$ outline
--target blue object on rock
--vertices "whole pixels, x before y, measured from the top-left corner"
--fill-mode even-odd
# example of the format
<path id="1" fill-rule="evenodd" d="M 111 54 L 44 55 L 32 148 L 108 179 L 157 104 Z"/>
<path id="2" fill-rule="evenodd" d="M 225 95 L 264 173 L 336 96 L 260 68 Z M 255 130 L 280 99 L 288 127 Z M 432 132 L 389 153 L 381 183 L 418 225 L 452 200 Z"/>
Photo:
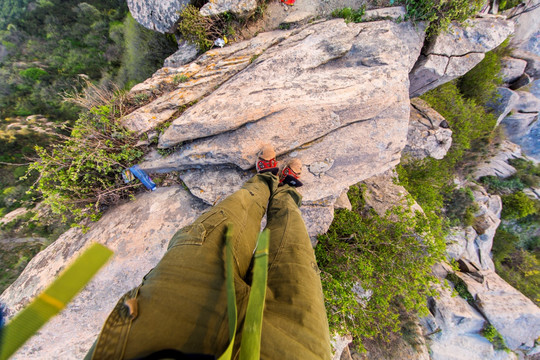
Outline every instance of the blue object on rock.
<path id="1" fill-rule="evenodd" d="M 143 170 L 137 165 L 135 165 L 129 168 L 129 169 L 133 175 L 141 181 L 145 187 L 152 191 L 156 190 L 156 185 L 150 178 L 147 173 Z"/>

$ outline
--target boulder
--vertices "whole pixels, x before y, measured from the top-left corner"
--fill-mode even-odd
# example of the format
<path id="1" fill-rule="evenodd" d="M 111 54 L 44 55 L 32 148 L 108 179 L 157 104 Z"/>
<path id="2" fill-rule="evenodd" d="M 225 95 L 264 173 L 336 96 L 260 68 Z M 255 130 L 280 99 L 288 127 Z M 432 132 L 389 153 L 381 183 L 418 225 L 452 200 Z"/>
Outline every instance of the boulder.
<path id="1" fill-rule="evenodd" d="M 524 113 L 518 113 L 505 117 L 501 123 L 501 124 L 509 140 L 518 144 L 520 144 L 522 139 L 527 136 L 538 117 L 537 114 L 531 113 L 532 114 Z"/>
<path id="2" fill-rule="evenodd" d="M 470 226 L 465 228 L 452 228 L 446 238 L 447 252 L 447 258 L 457 260 L 463 259 L 470 263 L 475 267 L 479 269 L 482 269 L 481 261 L 475 241 L 478 235 L 474 229 Z"/>
<path id="3" fill-rule="evenodd" d="M 466 300 L 458 296 L 454 296 L 447 288 L 437 287 L 441 296 L 428 300 L 431 314 L 421 320 L 427 337 L 431 360 L 454 360 L 469 359 L 482 360 L 486 359 L 501 360 L 517 360 L 517 356 L 513 352 L 509 354 L 503 351 L 496 351 L 488 340 L 479 334 L 486 322 L 482 314 L 468 304 Z"/>
<path id="4" fill-rule="evenodd" d="M 401 6 L 397 6 L 393 7 L 384 7 L 376 9 L 367 10 L 362 18 L 363 21 L 371 21 L 385 19 L 393 20 L 395 21 L 399 19 L 404 19 L 406 15 L 406 11 L 405 7 Z"/>
<path id="5" fill-rule="evenodd" d="M 247 18 L 254 13 L 258 5 L 256 0 L 211 0 L 204 5 L 200 10 L 201 15 L 206 16 L 214 16 L 225 13 L 225 12 L 229 12 L 239 17 Z"/>
<path id="6" fill-rule="evenodd" d="M 380 175 L 371 177 L 363 181 L 364 186 L 365 184 L 364 198 L 366 205 L 370 206 L 379 216 L 384 216 L 386 212 L 396 206 L 407 205 L 409 200 L 407 197 L 409 194 L 403 186 L 395 184 L 393 179 L 397 178 L 397 174 L 392 169 Z M 414 200 L 410 207 L 412 211 L 418 211 L 423 213 L 422 209 Z"/>
<path id="7" fill-rule="evenodd" d="M 198 54 L 198 50 L 197 46 L 186 41 L 182 41 L 179 45 L 179 49 L 173 54 L 166 58 L 164 62 L 164 67 L 175 68 L 179 67 L 188 63 L 195 60 Z"/>
<path id="8" fill-rule="evenodd" d="M 504 15 L 511 17 L 515 25 L 515 33 L 510 42 L 511 46 L 515 48 L 521 48 L 527 45 L 530 40 L 538 30 L 540 27 L 540 7 L 536 7 L 540 2 L 539 0 L 530 0 L 504 12 Z M 533 11 L 524 11 L 527 8 Z"/>
<path id="9" fill-rule="evenodd" d="M 497 121 L 496 125 L 498 126 L 503 119 L 503 118 L 507 116 L 514 107 L 514 105 L 519 101 L 519 95 L 514 92 L 514 91 L 504 87 L 497 87 L 497 96 L 486 105 L 493 111 L 493 112 L 497 117 Z"/>
<path id="10" fill-rule="evenodd" d="M 260 35 L 250 41 L 232 45 L 242 48 L 244 59 L 237 52 L 223 48 L 239 63 L 247 59 L 248 64 L 212 93 L 182 113 L 160 137 L 160 147 L 176 146 L 176 151 L 170 156 L 146 161 L 141 166 L 151 172 L 194 169 L 216 166 L 236 166 L 238 171 L 245 171 L 253 168 L 258 150 L 263 143 L 270 142 L 275 146 L 279 162 L 284 163 L 293 158 L 300 158 L 304 164 L 303 180 L 305 185 L 300 189 L 306 205 L 331 207 L 345 189 L 362 180 L 381 173 L 397 165 L 404 145 L 409 113 L 407 77 L 420 51 L 423 38 L 410 23 L 397 24 L 387 21 L 356 24 L 346 24 L 341 18 L 310 25 L 290 31 L 277 31 Z M 165 94 L 153 102 L 162 104 L 162 108 L 174 108 L 178 104 Z M 217 50 L 212 57 L 215 62 L 226 62 L 220 58 L 221 51 Z M 157 87 L 161 74 L 147 84 Z M 184 96 L 182 92 L 173 92 L 176 99 Z M 203 189 L 205 194 L 213 191 L 209 185 Z M 141 123 L 132 118 L 135 129 Z M 206 61 L 203 55 L 196 63 Z M 154 111 L 158 117 L 163 111 Z M 203 180 L 197 187 L 205 186 Z"/>
<path id="11" fill-rule="evenodd" d="M 174 33 L 176 23 L 179 18 L 179 11 L 184 7 L 191 3 L 189 0 L 127 0 L 128 7 L 134 19 L 148 29 L 162 33 Z"/>
<path id="12" fill-rule="evenodd" d="M 58 316 L 54 318 L 48 323 L 17 352 L 13 359 L 82 359 L 96 338 L 106 318 L 120 297 L 127 291 L 136 286 L 142 281 L 142 277 L 160 260 L 166 249 L 169 240 L 177 230 L 190 223 L 208 207 L 180 187 L 159 188 L 154 192 L 142 194 L 136 200 L 115 208 L 107 213 L 84 234 L 78 229 L 71 229 L 52 244 L 33 258 L 20 276 L 0 297 L 0 302 L 6 305 L 8 316 L 12 317 L 54 280 L 56 276 L 92 242 L 99 242 L 114 251 L 114 256 L 109 262 Z"/>
<path id="13" fill-rule="evenodd" d="M 540 79 L 540 55 L 524 50 L 520 49 L 516 49 L 512 51 L 512 57 L 516 58 L 521 59 L 527 62 L 527 65 L 524 72 L 534 79 Z"/>
<path id="14" fill-rule="evenodd" d="M 476 165 L 476 168 L 473 174 L 474 179 L 478 180 L 480 178 L 484 176 L 497 176 L 501 178 L 506 178 L 516 173 L 516 169 L 509 164 L 508 160 L 522 157 L 521 149 L 520 146 L 506 140 L 504 140 L 493 156 L 482 162 Z"/>
<path id="15" fill-rule="evenodd" d="M 410 74 L 410 97 L 416 97 L 442 84 L 458 77 L 469 71 L 484 58 L 485 52 L 492 50 L 504 41 L 513 31 L 514 23 L 495 16 L 486 16 L 482 18 L 466 20 L 466 27 L 461 27 L 456 24 L 451 25 L 448 32 L 439 35 L 425 47 L 422 54 Z"/>
<path id="16" fill-rule="evenodd" d="M 502 60 L 502 66 L 501 73 L 502 79 L 504 83 L 510 83 L 516 80 L 524 73 L 527 63 L 525 60 L 508 57 L 504 57 Z"/>
<path id="17" fill-rule="evenodd" d="M 514 110 L 515 110 L 521 113 L 536 113 L 540 112 L 540 98 L 538 98 L 530 92 L 521 91 L 515 92 L 519 95 L 519 99 L 514 106 Z"/>
<path id="18" fill-rule="evenodd" d="M 434 110 L 424 101 L 419 98 L 415 98 L 411 100 L 411 108 L 409 125 L 407 139 L 407 144 L 402 153 L 407 155 L 414 159 L 422 159 L 429 156 L 438 159 L 442 159 L 448 151 L 452 142 L 452 131 L 448 128 L 448 124 L 442 116 Z"/>
<path id="19" fill-rule="evenodd" d="M 536 340 L 540 334 L 540 308 L 533 303 L 532 301 L 508 284 L 493 271 L 482 272 L 483 278 L 483 283 L 478 282 L 477 278 L 465 273 L 458 273 L 458 276 L 466 283 L 468 290 L 475 299 L 477 307 L 481 312 L 503 337 L 508 347 L 513 350 L 521 349 L 524 350 L 532 349 Z"/>
<path id="20" fill-rule="evenodd" d="M 141 133 L 154 129 L 161 124 L 170 120 L 188 106 L 214 90 L 227 80 L 245 68 L 269 47 L 292 35 L 296 30 L 286 32 L 278 31 L 263 33 L 248 41 L 233 44 L 223 48 L 213 49 L 203 54 L 194 62 L 174 68 L 165 67 L 159 70 L 150 78 L 132 88 L 129 94 L 133 96 L 143 93 L 149 95 L 159 95 L 156 99 L 148 104 L 137 109 L 123 118 L 122 122 L 128 129 Z M 173 87 L 172 91 L 163 92 L 163 88 L 169 88 Z"/>
<path id="21" fill-rule="evenodd" d="M 533 80 L 528 74 L 524 73 L 516 80 L 510 84 L 509 83 L 509 88 L 513 90 L 516 90 L 526 86 L 530 84 Z"/>

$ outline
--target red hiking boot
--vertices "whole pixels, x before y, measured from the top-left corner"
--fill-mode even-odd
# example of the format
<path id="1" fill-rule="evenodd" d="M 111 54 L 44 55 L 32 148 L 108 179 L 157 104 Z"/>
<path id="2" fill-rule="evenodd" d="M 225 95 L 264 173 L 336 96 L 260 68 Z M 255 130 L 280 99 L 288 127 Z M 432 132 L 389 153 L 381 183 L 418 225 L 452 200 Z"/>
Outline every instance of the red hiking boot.
<path id="1" fill-rule="evenodd" d="M 299 187 L 304 184 L 299 180 L 301 174 L 302 168 L 302 162 L 298 159 L 292 159 L 288 164 L 282 171 L 280 175 L 280 185 L 287 184 L 294 187 Z"/>
<path id="2" fill-rule="evenodd" d="M 275 158 L 276 154 L 272 145 L 266 144 L 262 148 L 258 154 L 258 158 L 256 164 L 256 168 L 258 173 L 272 172 L 275 175 L 277 175 L 279 171 L 278 164 Z"/>

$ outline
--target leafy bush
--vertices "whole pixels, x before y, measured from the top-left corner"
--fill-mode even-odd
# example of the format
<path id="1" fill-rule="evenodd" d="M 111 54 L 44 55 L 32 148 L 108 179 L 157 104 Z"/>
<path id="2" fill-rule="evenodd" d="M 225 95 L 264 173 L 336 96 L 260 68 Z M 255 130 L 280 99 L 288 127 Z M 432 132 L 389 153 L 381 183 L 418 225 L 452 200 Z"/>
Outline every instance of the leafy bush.
<path id="1" fill-rule="evenodd" d="M 480 9 L 483 4 L 482 0 L 405 0 L 407 15 L 405 20 L 422 21 L 428 21 L 429 23 L 426 33 L 430 37 L 437 35 L 442 32 L 447 31 L 452 21 L 461 23 L 475 15 Z"/>
<path id="2" fill-rule="evenodd" d="M 483 184 L 486 189 L 490 192 L 495 193 L 505 193 L 522 190 L 525 186 L 524 185 L 519 178 L 512 177 L 504 179 L 502 179 L 497 176 L 484 176 L 479 179 L 479 182 Z"/>
<path id="3" fill-rule="evenodd" d="M 495 49 L 487 53 L 482 61 L 458 80 L 457 85 L 461 93 L 467 98 L 475 100 L 477 104 L 485 106 L 490 102 L 497 101 L 496 96 L 496 89 L 503 83 L 501 73 L 501 58 L 509 54 L 508 45 L 510 41 L 506 40 Z"/>
<path id="4" fill-rule="evenodd" d="M 349 7 L 334 10 L 331 15 L 335 18 L 343 18 L 346 23 L 352 22 L 357 23 L 364 21 L 362 19 L 365 13 L 365 4 L 358 9 L 356 11 Z"/>
<path id="5" fill-rule="evenodd" d="M 510 353 L 510 349 L 507 347 L 505 342 L 501 334 L 490 324 L 486 324 L 483 329 L 482 328 L 481 334 L 493 344 L 495 350 L 499 350 L 497 351 L 503 350 Z"/>
<path id="6" fill-rule="evenodd" d="M 181 21 L 179 22 L 178 29 L 184 39 L 192 43 L 196 44 L 200 51 L 205 51 L 209 49 L 213 46 L 213 41 L 222 34 L 217 30 L 214 18 L 210 17 L 206 17 L 201 15 L 198 8 L 192 5 L 188 5 L 181 11 L 180 15 Z"/>
<path id="7" fill-rule="evenodd" d="M 478 105 L 475 100 L 465 98 L 461 93 L 455 81 L 444 84 L 434 89 L 421 96 L 425 100 L 448 121 L 450 128 L 453 132 L 451 149 L 443 161 L 448 162 L 453 162 L 453 166 L 463 159 L 465 153 L 469 150 L 476 152 L 486 147 L 492 137 L 492 133 L 496 124 L 496 119 L 493 114 L 487 113 L 483 106 Z"/>
<path id="8" fill-rule="evenodd" d="M 444 205 L 446 217 L 450 220 L 451 225 L 455 226 L 459 225 L 466 226 L 472 225 L 474 221 L 474 214 L 478 209 L 478 208 L 474 201 L 474 197 L 471 188 L 461 188 L 453 191 L 452 193 L 445 196 L 445 201 Z"/>
<path id="9" fill-rule="evenodd" d="M 502 212 L 502 217 L 505 219 L 518 219 L 523 218 L 536 212 L 535 202 L 526 195 L 521 191 L 511 194 L 502 196 L 503 207 Z"/>
<path id="10" fill-rule="evenodd" d="M 454 273 L 449 273 L 446 278 L 446 279 L 450 281 L 454 284 L 454 288 L 455 290 L 461 298 L 465 299 L 469 304 L 474 305 L 475 301 L 474 298 L 470 292 L 468 291 L 467 286 L 464 281 L 460 278 Z"/>
<path id="11" fill-rule="evenodd" d="M 34 170 L 39 173 L 39 179 L 34 189 L 42 193 L 44 201 L 56 214 L 71 214 L 77 222 L 88 217 L 93 220 L 98 220 L 102 208 L 116 203 L 120 199 L 129 196 L 130 192 L 137 184 L 125 186 L 121 178 L 121 171 L 132 164 L 143 155 L 142 151 L 134 147 L 138 137 L 126 130 L 115 121 L 116 113 L 107 106 L 100 106 L 87 113 L 82 114 L 75 124 L 70 137 L 66 137 L 65 142 L 53 145 L 50 150 L 40 147 L 35 148 L 40 159 L 30 166 L 30 171 Z"/>
<path id="12" fill-rule="evenodd" d="M 431 266 L 444 258 L 444 241 L 437 227 L 421 214 L 412 214 L 410 210 L 397 207 L 382 217 L 373 214 L 363 215 L 360 189 L 355 185 L 348 193 L 355 207 L 354 211 L 340 210 L 336 211 L 334 220 L 327 233 L 319 237 L 319 242 L 315 251 L 320 268 L 324 294 L 331 331 L 352 334 L 358 346 L 362 347 L 362 339 L 378 338 L 388 339 L 389 334 L 400 331 L 399 308 L 398 303 L 403 305 L 406 311 L 427 314 L 426 297 L 436 294 L 430 285 L 438 280 L 431 274 Z"/>

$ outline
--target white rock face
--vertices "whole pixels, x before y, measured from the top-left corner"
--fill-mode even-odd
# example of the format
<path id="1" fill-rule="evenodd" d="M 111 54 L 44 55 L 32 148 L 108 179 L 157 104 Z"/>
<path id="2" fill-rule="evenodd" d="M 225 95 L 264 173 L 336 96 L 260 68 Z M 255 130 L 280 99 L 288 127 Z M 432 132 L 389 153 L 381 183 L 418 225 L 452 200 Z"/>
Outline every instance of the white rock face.
<path id="1" fill-rule="evenodd" d="M 173 33 L 176 22 L 179 18 L 177 11 L 180 11 L 191 2 L 187 0 L 128 0 L 127 3 L 130 11 L 134 19 L 146 28 L 163 33 Z"/>
<path id="2" fill-rule="evenodd" d="M 416 97 L 442 84 L 458 77 L 469 71 L 484 58 L 484 53 L 493 49 L 504 41 L 509 35 L 513 33 L 514 27 L 513 23 L 494 16 L 487 16 L 482 18 L 467 20 L 468 27 L 451 26 L 449 33 L 444 33 L 436 37 L 426 49 L 416 64 L 410 75 L 410 97 Z"/>
<path id="3" fill-rule="evenodd" d="M 305 186 L 300 189 L 306 205 L 331 206 L 343 191 L 353 184 L 394 167 L 399 162 L 401 150 L 404 146 L 409 112 L 407 77 L 422 47 L 423 36 L 409 23 L 396 24 L 388 21 L 359 24 L 346 24 L 341 18 L 312 25 L 293 31 L 277 31 L 260 35 L 252 40 L 208 53 L 189 66 L 201 68 L 210 61 L 220 64 L 243 64 L 226 75 L 230 78 L 216 90 L 180 115 L 167 129 L 160 139 L 160 147 L 168 147 L 187 142 L 172 155 L 165 158 L 145 162 L 142 166 L 149 171 L 159 171 L 195 169 L 204 172 L 207 167 L 233 165 L 245 171 L 253 168 L 257 151 L 263 143 L 270 142 L 275 146 L 279 161 L 285 164 L 291 158 L 300 158 L 304 164 L 303 181 Z M 152 117 L 165 118 L 190 96 L 191 90 L 183 88 L 164 95 L 125 119 L 134 129 L 151 127 Z M 199 181 L 193 194 L 203 193 L 207 202 L 215 201 L 219 188 L 211 181 L 206 185 L 205 180 Z M 159 82 L 172 75 L 161 72 L 134 91 L 147 91 L 158 87 Z M 204 67 L 205 76 L 211 77 L 215 74 Z M 191 181 L 185 180 L 189 188 Z"/>
<path id="4" fill-rule="evenodd" d="M 457 273 L 465 282 L 470 293 L 475 297 L 477 305 L 481 312 L 498 331 L 503 337 L 508 347 L 514 350 L 519 348 L 526 349 L 533 349 L 535 340 L 540 336 L 540 308 L 518 291 L 508 284 L 494 272 L 491 271 L 481 272 L 484 281 L 481 283 L 474 277 L 469 274 L 463 273 Z"/>
<path id="5" fill-rule="evenodd" d="M 211 0 L 205 4 L 200 10 L 201 15 L 206 16 L 213 16 L 221 14 L 226 12 L 230 12 L 235 15 L 241 17 L 247 17 L 254 13 L 257 7 L 257 0 Z"/>
<path id="6" fill-rule="evenodd" d="M 525 71 L 527 64 L 525 60 L 508 57 L 504 57 L 502 60 L 502 66 L 501 73 L 502 79 L 504 83 L 509 83 L 513 82 L 519 78 Z"/>
<path id="7" fill-rule="evenodd" d="M 514 159 L 522 157 L 521 147 L 509 141 L 504 140 L 495 155 L 483 162 L 478 164 L 477 165 L 473 175 L 474 179 L 478 180 L 480 178 L 484 176 L 497 176 L 501 178 L 506 178 L 512 175 L 516 172 L 515 168 L 508 164 L 508 160 Z"/>
<path id="8" fill-rule="evenodd" d="M 407 144 L 402 153 L 410 156 L 415 159 L 422 159 L 429 156 L 438 159 L 442 159 L 448 151 L 452 142 L 452 131 L 448 128 L 448 124 L 442 116 L 434 110 L 424 101 L 419 98 L 415 98 L 411 100 L 411 109 L 408 133 L 407 138 Z"/>
<path id="9" fill-rule="evenodd" d="M 10 317 L 30 302 L 34 297 L 54 280 L 56 276 L 92 242 L 99 242 L 114 251 L 113 258 L 94 278 L 80 294 L 57 316 L 48 323 L 17 352 L 13 359 L 82 359 L 96 338 L 106 318 L 120 297 L 127 291 L 136 286 L 142 281 L 142 277 L 160 260 L 170 239 L 177 230 L 190 223 L 207 207 L 195 199 L 179 186 L 178 187 L 158 188 L 155 192 L 143 194 L 134 201 L 115 208 L 105 214 L 99 222 L 92 224 L 86 235 L 75 229 L 69 230 L 56 241 L 32 259 L 21 275 L 0 297 L 0 302 L 6 305 Z"/>
<path id="10" fill-rule="evenodd" d="M 531 92 L 519 91 L 515 92 L 519 95 L 519 99 L 514 106 L 514 110 L 523 113 L 536 113 L 540 112 L 540 99 L 535 96 Z"/>
<path id="11" fill-rule="evenodd" d="M 423 319 L 423 325 L 428 334 L 431 360 L 461 360 L 465 359 L 478 360 L 517 360 L 517 356 L 513 352 L 509 354 L 503 351 L 495 351 L 491 343 L 479 334 L 486 322 L 483 316 L 462 298 L 458 296 L 453 296 L 448 289 L 439 288 L 440 292 L 440 298 L 430 300 L 430 310 L 432 314 Z"/>
<path id="12" fill-rule="evenodd" d="M 497 90 L 497 97 L 495 100 L 488 102 L 488 107 L 490 107 L 497 118 L 496 126 L 498 126 L 501 122 L 512 110 L 519 99 L 519 95 L 515 92 L 510 89 L 503 87 L 499 87 Z"/>

